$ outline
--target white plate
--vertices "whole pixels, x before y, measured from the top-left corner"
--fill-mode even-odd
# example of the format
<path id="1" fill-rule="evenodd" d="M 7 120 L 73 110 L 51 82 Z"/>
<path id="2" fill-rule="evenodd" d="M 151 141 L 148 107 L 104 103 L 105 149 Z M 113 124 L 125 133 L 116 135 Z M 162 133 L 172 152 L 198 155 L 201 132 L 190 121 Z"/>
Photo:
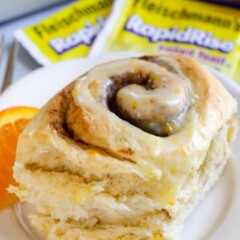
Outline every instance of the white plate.
<path id="1" fill-rule="evenodd" d="M 185 240 L 239 240 L 240 238 L 240 151 L 236 143 L 233 150 L 234 155 L 233 161 L 229 162 L 227 167 L 221 179 L 214 188 L 187 219 L 185 226 L 182 232 L 182 239 Z M 134 53 L 115 53 L 89 60 L 87 59 L 67 61 L 49 67 L 43 68 L 33 72 L 20 80 L 6 90 L 0 97 L 0 110 L 10 106 L 23 105 L 40 107 L 47 102 L 49 98 L 59 91 L 63 87 L 78 76 L 97 64 L 105 62 L 113 59 L 129 57 Z M 0 212 L 0 240 L 11 240 L 15 239 L 22 240 L 31 239 L 23 230 L 20 226 L 11 208 Z M 226 77 L 215 71 L 211 70 L 223 83 L 240 104 L 240 88 Z M 240 142 L 240 134 L 236 142 Z"/>

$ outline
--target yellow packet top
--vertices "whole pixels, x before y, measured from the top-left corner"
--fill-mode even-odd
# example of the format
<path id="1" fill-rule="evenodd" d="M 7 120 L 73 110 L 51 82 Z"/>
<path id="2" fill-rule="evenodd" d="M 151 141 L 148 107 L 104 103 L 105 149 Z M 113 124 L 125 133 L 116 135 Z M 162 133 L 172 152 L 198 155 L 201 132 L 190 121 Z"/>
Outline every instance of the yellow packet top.
<path id="1" fill-rule="evenodd" d="M 48 65 L 55 62 L 68 59 L 87 56 L 92 45 L 98 33 L 104 25 L 106 18 L 111 11 L 113 0 L 80 0 L 43 21 L 22 30 L 18 30 L 14 33 L 15 37 L 40 64 L 44 65 Z"/>
<path id="2" fill-rule="evenodd" d="M 113 7 L 113 11 L 103 29 L 97 38 L 90 52 L 90 56 L 94 56 L 103 53 L 114 51 L 127 50 L 144 53 L 178 53 L 186 55 L 195 59 L 199 62 L 214 68 L 220 71 L 229 77 L 233 78 L 240 83 L 240 75 L 236 74 L 240 64 L 240 11 L 210 4 L 200 2 L 183 0 L 171 1 L 171 3 L 167 0 L 117 0 Z"/>

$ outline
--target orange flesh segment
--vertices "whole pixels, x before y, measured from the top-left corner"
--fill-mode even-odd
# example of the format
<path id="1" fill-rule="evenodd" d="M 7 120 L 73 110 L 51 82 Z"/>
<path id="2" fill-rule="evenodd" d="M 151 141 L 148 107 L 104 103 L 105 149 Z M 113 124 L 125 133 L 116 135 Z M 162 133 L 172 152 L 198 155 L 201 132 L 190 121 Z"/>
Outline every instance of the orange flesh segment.
<path id="1" fill-rule="evenodd" d="M 17 198 L 14 194 L 7 193 L 7 188 L 11 185 L 17 185 L 13 177 L 13 170 L 12 168 L 14 164 L 15 158 L 16 149 L 18 137 L 19 135 L 30 120 L 36 113 L 37 109 L 29 107 L 13 107 L 15 108 L 10 108 L 0 112 L 0 210 L 7 207 L 16 202 Z"/>

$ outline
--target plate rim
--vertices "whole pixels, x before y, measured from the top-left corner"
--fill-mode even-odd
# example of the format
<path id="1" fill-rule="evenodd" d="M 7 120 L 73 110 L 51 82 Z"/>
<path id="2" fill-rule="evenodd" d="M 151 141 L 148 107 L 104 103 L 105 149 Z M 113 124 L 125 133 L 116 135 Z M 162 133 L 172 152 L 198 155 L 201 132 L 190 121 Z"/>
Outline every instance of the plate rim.
<path id="1" fill-rule="evenodd" d="M 78 59 L 63 61 L 53 65 L 39 68 L 24 76 L 10 86 L 5 90 L 0 97 L 0 105 L 0 109 L 7 104 L 1 105 L 2 101 L 3 101 L 14 96 L 14 94 L 19 88 L 22 89 L 24 85 L 32 84 L 30 80 L 38 75 L 44 74 L 49 71 L 54 71 L 57 69 L 62 68 L 62 66 L 68 66 L 72 65 L 76 66 L 79 64 L 86 64 L 87 67 L 91 67 L 93 65 L 88 63 L 94 60 L 98 64 L 102 62 L 106 62 L 117 58 L 127 58 L 127 57 L 143 55 L 144 54 L 129 52 L 117 52 L 108 54 L 92 58 Z M 240 106 L 240 88 L 237 84 L 221 73 L 215 70 L 205 66 L 209 70 L 223 83 L 223 85 L 236 95 L 237 100 Z M 235 202 L 233 203 L 236 207 L 236 201 L 240 200 L 240 161 L 234 161 L 235 163 L 236 170 L 235 174 L 237 175 L 237 180 L 235 188 L 237 192 L 235 194 Z M 216 239 L 220 240 L 221 239 L 226 240 L 221 237 L 222 231 L 218 229 L 213 235 L 210 239 Z M 227 216 L 231 218 L 236 210 L 237 209 L 231 206 L 231 212 Z M 233 217 L 234 221 L 240 221 L 240 215 L 237 219 Z M 236 231 L 235 234 L 240 234 L 240 229 L 237 233 Z M 227 218 L 226 221 L 224 222 L 228 221 L 228 225 L 230 224 Z M 239 213 L 240 208 L 239 206 L 238 211 Z M 0 233 L 0 240 L 1 238 L 1 231 Z"/>

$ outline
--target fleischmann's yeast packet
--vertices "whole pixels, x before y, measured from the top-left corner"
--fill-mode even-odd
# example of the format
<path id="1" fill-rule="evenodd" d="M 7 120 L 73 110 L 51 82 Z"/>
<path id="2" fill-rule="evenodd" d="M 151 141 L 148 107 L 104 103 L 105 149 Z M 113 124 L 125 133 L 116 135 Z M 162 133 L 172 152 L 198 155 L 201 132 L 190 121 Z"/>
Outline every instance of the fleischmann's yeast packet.
<path id="1" fill-rule="evenodd" d="M 186 55 L 195 59 L 203 64 L 208 65 L 220 71 L 230 77 L 233 78 L 240 83 L 240 11 L 234 9 L 193 1 L 179 0 L 175 1 L 163 0 L 116 0 L 111 14 L 104 28 L 98 36 L 90 52 L 90 56 L 94 56 L 103 53 L 114 51 L 127 50 L 144 53 L 156 53 L 160 52 L 167 53 L 178 53 Z"/>
<path id="2" fill-rule="evenodd" d="M 73 4 L 41 22 L 22 30 L 17 30 L 14 34 L 16 38 L 29 52 L 41 65 L 48 65 L 57 61 L 79 57 L 83 57 L 87 56 L 92 45 L 98 33 L 104 25 L 106 18 L 111 11 L 113 0 L 81 0 Z"/>

